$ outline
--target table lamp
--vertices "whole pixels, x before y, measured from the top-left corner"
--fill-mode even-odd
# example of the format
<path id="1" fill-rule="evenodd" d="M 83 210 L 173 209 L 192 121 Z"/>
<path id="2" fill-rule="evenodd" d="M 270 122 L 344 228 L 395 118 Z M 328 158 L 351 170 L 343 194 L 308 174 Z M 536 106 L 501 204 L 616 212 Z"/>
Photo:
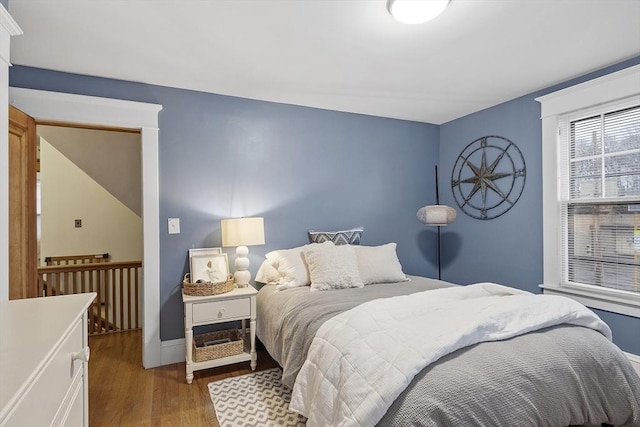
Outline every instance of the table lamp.
<path id="1" fill-rule="evenodd" d="M 249 252 L 247 246 L 256 245 L 261 245 L 265 243 L 264 226 L 264 219 L 261 217 L 252 217 L 248 218 L 241 218 L 225 219 L 221 220 L 222 247 L 237 247 L 236 252 L 234 280 L 237 286 L 241 288 L 248 286 L 251 278 L 251 274 L 248 270 L 250 263 L 248 256 Z"/>

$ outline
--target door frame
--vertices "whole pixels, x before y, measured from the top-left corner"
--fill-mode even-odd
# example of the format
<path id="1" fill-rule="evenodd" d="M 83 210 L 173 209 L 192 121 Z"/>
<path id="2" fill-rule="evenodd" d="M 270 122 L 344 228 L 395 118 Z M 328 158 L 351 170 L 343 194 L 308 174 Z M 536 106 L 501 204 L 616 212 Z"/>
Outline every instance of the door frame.
<path id="1" fill-rule="evenodd" d="M 161 366 L 159 271 L 159 231 L 158 132 L 158 114 L 163 105 L 38 90 L 9 87 L 9 103 L 35 118 L 37 122 L 60 122 L 74 124 L 136 129 L 140 131 L 142 152 L 142 190 L 143 204 L 142 208 L 143 232 L 143 287 L 142 304 L 143 352 L 142 357 L 143 365 L 146 369 Z"/>
<path id="2" fill-rule="evenodd" d="M 9 196 L 8 175 L 8 132 L 0 132 L 0 181 L 4 181 L 0 187 L 0 301 L 8 300 L 9 292 L 9 273 L 9 260 L 8 256 L 9 240 L 8 236 L 9 228 L 9 211 L 8 200 Z M 0 3 L 0 122 L 8 124 L 8 95 L 10 56 L 10 40 L 12 36 L 17 36 L 23 33 L 21 29 L 4 6 Z"/>

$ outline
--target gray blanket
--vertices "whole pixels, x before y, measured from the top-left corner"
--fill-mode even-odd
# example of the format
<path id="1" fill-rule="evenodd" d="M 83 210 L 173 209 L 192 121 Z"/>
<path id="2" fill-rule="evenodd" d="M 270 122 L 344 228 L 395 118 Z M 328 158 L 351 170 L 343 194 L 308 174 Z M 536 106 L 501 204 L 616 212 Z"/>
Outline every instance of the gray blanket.
<path id="1" fill-rule="evenodd" d="M 385 426 L 555 426 L 608 424 L 640 427 L 640 379 L 622 352 L 597 332 L 576 326 L 557 326 L 503 341 L 482 343 L 462 349 L 443 358 L 423 370 L 393 404 L 379 425 Z M 413 293 L 453 285 L 449 283 L 413 276 L 411 281 L 403 283 L 370 285 L 362 289 L 350 289 L 312 293 L 305 287 L 276 292 L 273 285 L 263 287 L 258 294 L 258 321 L 257 334 L 271 355 L 283 367 L 283 384 L 292 387 L 317 330 L 327 319 L 369 300 Z"/>

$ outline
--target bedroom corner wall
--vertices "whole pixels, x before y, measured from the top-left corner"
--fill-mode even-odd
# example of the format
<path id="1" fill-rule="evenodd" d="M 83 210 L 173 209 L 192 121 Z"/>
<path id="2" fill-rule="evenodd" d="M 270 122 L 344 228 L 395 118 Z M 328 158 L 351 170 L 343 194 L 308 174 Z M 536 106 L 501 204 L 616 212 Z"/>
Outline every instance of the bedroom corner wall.
<path id="1" fill-rule="evenodd" d="M 504 103 L 444 124 L 440 126 L 440 152 L 441 186 L 441 202 L 457 208 L 451 189 L 451 172 L 457 157 L 468 144 L 482 136 L 495 135 L 506 137 L 516 144 L 525 158 L 527 173 L 525 187 L 520 200 L 505 214 L 492 220 L 476 220 L 458 210 L 457 221 L 443 229 L 442 249 L 443 269 L 442 278 L 446 280 L 463 284 L 488 281 L 500 283 L 536 293 L 540 293 L 538 286 L 543 279 L 542 211 L 542 139 L 540 114 L 540 104 L 534 99 L 542 95 L 640 63 L 640 56 L 632 59 L 563 83 Z M 615 343 L 627 352 L 640 355 L 640 319 L 594 309 L 612 327 Z"/>
<path id="2" fill-rule="evenodd" d="M 160 283 L 160 335 L 163 342 L 184 337 L 183 310 L 180 293 L 182 277 L 188 270 L 188 248 L 221 246 L 220 218 L 260 215 L 265 218 L 266 245 L 250 247 L 250 270 L 254 276 L 265 254 L 271 250 L 307 244 L 306 231 L 364 226 L 363 244 L 370 245 L 397 242 L 399 257 L 407 273 L 436 277 L 437 269 L 432 262 L 436 235 L 416 220 L 415 214 L 419 207 L 434 202 L 433 171 L 439 156 L 439 128 L 434 125 L 245 99 L 165 87 L 77 75 L 14 65 L 9 75 L 10 86 L 162 104 L 163 108 L 159 115 Z M 180 217 L 181 233 L 169 235 L 166 230 L 168 217 Z M 232 266 L 236 248 L 225 248 Z"/>

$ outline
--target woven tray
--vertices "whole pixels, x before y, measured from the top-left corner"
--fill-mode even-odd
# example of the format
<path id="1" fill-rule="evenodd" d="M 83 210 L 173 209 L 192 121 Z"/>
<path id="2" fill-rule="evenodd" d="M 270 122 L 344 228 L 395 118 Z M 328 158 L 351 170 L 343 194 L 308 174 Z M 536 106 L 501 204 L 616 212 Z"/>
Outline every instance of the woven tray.
<path id="1" fill-rule="evenodd" d="M 225 330 L 199 334 L 194 336 L 193 345 L 193 361 L 200 362 L 240 354 L 243 352 L 243 341 L 241 332 L 234 329 L 232 330 Z M 197 344 L 220 340 L 223 339 L 228 339 L 231 341 L 223 343 L 209 345 L 202 347 L 197 347 Z"/>
<path id="2" fill-rule="evenodd" d="M 192 296 L 207 296 L 220 294 L 228 292 L 234 289 L 234 279 L 230 277 L 227 281 L 214 283 L 214 282 L 191 283 L 188 274 L 183 278 L 183 290 L 184 294 Z"/>

